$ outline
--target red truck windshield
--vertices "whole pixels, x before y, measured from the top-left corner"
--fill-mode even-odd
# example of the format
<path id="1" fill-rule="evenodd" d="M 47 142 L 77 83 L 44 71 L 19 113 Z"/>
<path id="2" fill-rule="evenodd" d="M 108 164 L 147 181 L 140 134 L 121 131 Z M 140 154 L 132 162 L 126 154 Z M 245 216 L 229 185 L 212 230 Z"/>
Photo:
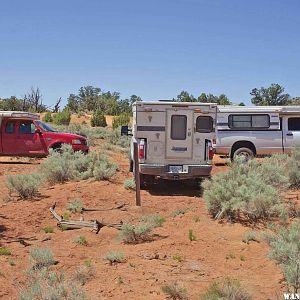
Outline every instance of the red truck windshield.
<path id="1" fill-rule="evenodd" d="M 58 131 L 52 128 L 52 127 L 45 123 L 41 121 L 36 121 L 36 124 L 40 127 L 46 132 L 55 132 Z"/>

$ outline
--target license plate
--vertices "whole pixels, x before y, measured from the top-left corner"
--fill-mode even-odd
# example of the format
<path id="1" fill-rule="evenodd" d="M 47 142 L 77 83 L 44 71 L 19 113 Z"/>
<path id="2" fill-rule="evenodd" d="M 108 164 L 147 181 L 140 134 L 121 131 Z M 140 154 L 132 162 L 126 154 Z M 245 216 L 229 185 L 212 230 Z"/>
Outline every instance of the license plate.
<path id="1" fill-rule="evenodd" d="M 176 166 L 172 165 L 174 166 L 169 166 L 169 173 L 188 173 L 188 169 L 187 166 L 180 166 L 176 165 L 178 166 L 174 165 Z"/>

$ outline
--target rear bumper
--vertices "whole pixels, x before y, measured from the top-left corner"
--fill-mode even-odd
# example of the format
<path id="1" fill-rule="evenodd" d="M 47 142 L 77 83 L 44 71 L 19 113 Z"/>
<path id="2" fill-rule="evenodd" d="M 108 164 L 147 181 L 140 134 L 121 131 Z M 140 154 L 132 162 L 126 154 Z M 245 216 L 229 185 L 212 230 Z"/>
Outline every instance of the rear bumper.
<path id="1" fill-rule="evenodd" d="M 166 165 L 140 164 L 140 173 L 142 174 L 156 176 L 163 179 L 176 180 L 188 179 L 197 178 L 208 177 L 211 175 L 212 165 L 188 165 L 188 173 L 170 173 L 169 170 L 169 165 Z"/>

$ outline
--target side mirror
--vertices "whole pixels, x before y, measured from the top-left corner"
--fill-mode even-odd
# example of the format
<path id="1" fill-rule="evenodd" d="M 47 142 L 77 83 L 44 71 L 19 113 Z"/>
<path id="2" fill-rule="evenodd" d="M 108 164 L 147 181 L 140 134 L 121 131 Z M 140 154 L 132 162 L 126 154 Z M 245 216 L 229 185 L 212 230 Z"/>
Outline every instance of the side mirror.
<path id="1" fill-rule="evenodd" d="M 124 135 L 128 136 L 132 136 L 132 130 L 128 128 L 128 125 L 125 125 L 121 126 L 121 136 L 126 136 Z"/>
<path id="2" fill-rule="evenodd" d="M 35 131 L 35 133 L 40 134 L 42 133 L 40 129 L 38 128 L 36 128 Z"/>

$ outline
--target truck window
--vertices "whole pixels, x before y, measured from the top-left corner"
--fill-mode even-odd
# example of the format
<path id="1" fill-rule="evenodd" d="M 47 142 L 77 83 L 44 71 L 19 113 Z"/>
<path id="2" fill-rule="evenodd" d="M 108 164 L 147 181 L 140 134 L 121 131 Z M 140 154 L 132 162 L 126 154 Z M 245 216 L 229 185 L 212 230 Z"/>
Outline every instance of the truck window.
<path id="1" fill-rule="evenodd" d="M 14 121 L 10 121 L 6 123 L 5 132 L 6 133 L 10 134 L 14 133 L 15 126 L 15 122 Z"/>
<path id="2" fill-rule="evenodd" d="M 21 121 L 20 124 L 19 129 L 19 133 L 22 134 L 34 134 L 36 129 L 35 126 L 32 121 Z"/>
<path id="3" fill-rule="evenodd" d="M 266 115 L 229 115 L 228 119 L 229 121 L 228 123 L 230 128 L 235 129 L 240 129 L 242 130 L 249 129 L 253 130 L 258 129 L 265 129 L 270 127 L 270 119 L 269 115 L 264 114 Z"/>
<path id="4" fill-rule="evenodd" d="M 288 118 L 288 130 L 295 131 L 300 131 L 300 118 L 298 117 L 291 117 L 293 118 Z"/>
<path id="5" fill-rule="evenodd" d="M 196 132 L 212 132 L 213 130 L 213 118 L 209 116 L 198 116 L 196 120 Z"/>
<path id="6" fill-rule="evenodd" d="M 171 120 L 171 139 L 174 140 L 184 140 L 186 139 L 187 123 L 187 116 L 183 115 L 172 115 Z"/>

